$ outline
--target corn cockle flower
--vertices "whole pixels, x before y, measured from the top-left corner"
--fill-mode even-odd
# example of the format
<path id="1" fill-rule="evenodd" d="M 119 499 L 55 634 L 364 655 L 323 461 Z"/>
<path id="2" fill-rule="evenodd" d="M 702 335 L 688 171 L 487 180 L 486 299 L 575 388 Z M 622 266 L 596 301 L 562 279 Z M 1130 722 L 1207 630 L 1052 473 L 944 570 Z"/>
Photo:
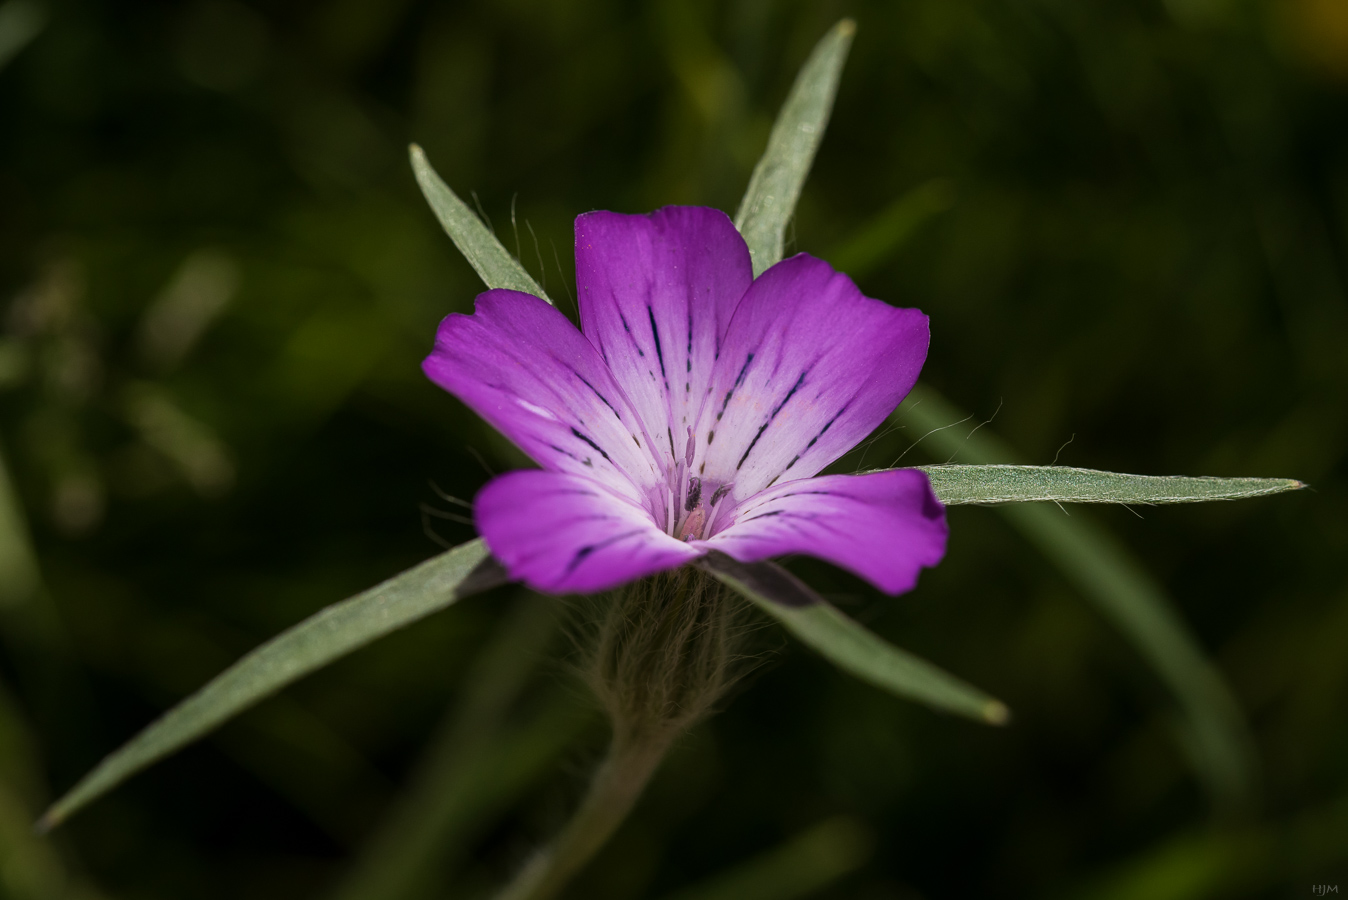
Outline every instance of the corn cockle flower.
<path id="1" fill-rule="evenodd" d="M 422 365 L 428 376 L 492 424 L 543 468 L 505 473 L 485 485 L 474 501 L 475 522 L 485 541 L 512 577 L 547 593 L 598 592 L 720 551 L 746 563 L 786 554 L 812 554 L 853 572 L 893 595 L 913 588 L 921 567 L 935 565 L 944 555 L 947 532 L 943 509 L 920 470 L 892 470 L 862 475 L 816 475 L 879 426 L 913 387 L 926 355 L 930 335 L 926 315 L 869 298 L 824 261 L 800 253 L 753 278 L 747 245 L 724 212 L 702 207 L 667 207 L 645 216 L 595 212 L 578 217 L 574 226 L 580 329 L 538 296 L 498 288 L 479 295 L 473 315 L 451 314 L 439 326 L 434 350 Z"/>

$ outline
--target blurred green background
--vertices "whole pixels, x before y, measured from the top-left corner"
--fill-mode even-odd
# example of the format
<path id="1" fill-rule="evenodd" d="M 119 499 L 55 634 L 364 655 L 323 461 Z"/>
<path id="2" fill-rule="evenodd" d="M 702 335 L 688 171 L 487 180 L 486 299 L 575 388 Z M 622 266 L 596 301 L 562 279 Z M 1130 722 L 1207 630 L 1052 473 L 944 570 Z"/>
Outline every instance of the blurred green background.
<path id="1" fill-rule="evenodd" d="M 404 155 L 413 139 L 564 307 L 572 277 L 571 218 L 593 208 L 638 212 L 675 202 L 734 208 L 796 70 L 815 41 L 843 14 L 859 24 L 832 122 L 787 246 L 844 265 L 868 294 L 928 312 L 934 337 L 924 379 L 1008 440 L 1024 460 L 1149 473 L 1295 476 L 1313 490 L 1240 504 L 1093 512 L 1167 590 L 1247 713 L 1261 765 L 1253 800 L 1216 803 L 1176 737 L 1174 704 L 1154 672 L 1037 550 L 993 510 L 954 509 L 949 557 L 910 595 L 892 601 L 821 563 L 794 567 L 854 617 L 1007 700 L 1018 718 L 1003 730 L 936 715 L 848 678 L 767 628 L 760 635 L 767 661 L 712 720 L 683 740 L 626 826 L 567 895 L 574 898 L 1295 898 L 1348 878 L 1348 7 L 1340 0 L 982 0 L 650 2 L 351 0 L 145 2 L 8 0 L 0 5 L 0 499 L 0 897 L 414 898 L 483 896 L 563 821 L 606 737 L 572 675 L 562 605 L 506 588 L 465 602 L 309 678 L 115 792 L 45 840 L 29 831 L 43 805 L 149 720 L 276 631 L 474 533 L 440 492 L 470 499 L 491 473 L 523 464 L 515 451 L 418 371 L 439 317 L 468 309 L 480 287 L 420 199 Z M 865 465 L 889 465 L 919 435 L 893 432 L 868 447 Z"/>

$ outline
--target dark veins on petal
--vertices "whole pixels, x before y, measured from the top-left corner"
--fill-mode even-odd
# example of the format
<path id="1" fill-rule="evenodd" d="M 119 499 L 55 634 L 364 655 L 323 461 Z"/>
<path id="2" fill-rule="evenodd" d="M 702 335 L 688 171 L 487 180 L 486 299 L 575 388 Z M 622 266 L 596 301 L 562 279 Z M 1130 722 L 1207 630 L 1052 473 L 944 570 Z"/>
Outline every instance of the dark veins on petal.
<path id="1" fill-rule="evenodd" d="M 567 575 L 571 574 L 589 555 L 622 540 L 645 533 L 644 529 L 635 529 L 609 538 L 595 544 L 584 546 L 578 549 L 568 564 L 566 571 Z"/>
<path id="2" fill-rule="evenodd" d="M 603 456 L 603 458 L 611 463 L 613 462 L 607 453 L 592 439 L 574 427 L 570 427 L 573 435 L 582 440 Z"/>
<path id="3" fill-rule="evenodd" d="M 631 340 L 634 348 L 640 357 L 644 358 L 644 352 L 637 343 L 635 339 L 632 335 L 631 329 L 623 313 L 619 309 L 618 314 L 625 332 Z"/>
<path id="4" fill-rule="evenodd" d="M 781 402 L 773 409 L 770 415 L 758 431 L 736 466 L 737 471 L 741 468 L 765 431 L 772 423 L 776 417 L 804 383 L 807 375 L 812 365 L 803 371 Z"/>
<path id="5" fill-rule="evenodd" d="M 747 353 L 746 359 L 732 387 L 726 394 L 723 400 L 721 409 L 716 416 L 716 420 L 719 422 L 725 413 L 729 403 L 735 392 L 742 384 L 746 376 L 748 369 L 754 358 L 754 352 Z M 714 432 L 709 432 L 708 443 L 710 443 Z"/>
<path id="6" fill-rule="evenodd" d="M 666 388 L 668 391 L 668 379 L 663 358 L 662 347 L 657 325 L 654 317 L 652 308 L 648 304 L 648 316 L 654 341 L 655 349 L 661 370 L 661 374 L 666 382 Z"/>
<path id="7" fill-rule="evenodd" d="M 621 424 L 621 416 L 604 395 L 600 392 L 571 365 L 553 356 L 553 360 L 577 376 L 613 413 Z M 555 410 L 564 411 L 570 417 L 584 425 L 584 417 L 562 398 L 554 393 L 556 400 Z M 503 382 L 487 382 L 488 386 L 518 401 L 524 399 L 513 387 Z M 592 461 L 588 458 L 583 459 L 579 456 L 555 444 L 548 444 L 551 449 L 587 466 L 593 467 Z M 572 433 L 599 452 L 612 464 L 616 465 L 613 461 L 595 442 L 584 435 L 574 426 L 569 426 Z M 517 357 L 511 357 L 524 366 L 526 361 Z M 633 435 L 639 447 L 641 442 Z"/>
<path id="8" fill-rule="evenodd" d="M 691 381 L 693 346 L 693 319 L 691 309 L 689 309 L 687 317 L 687 336 L 686 370 L 688 378 L 685 385 L 685 391 L 686 395 L 691 395 Z"/>
<path id="9" fill-rule="evenodd" d="M 554 355 L 550 357 L 560 366 L 574 374 L 611 412 L 623 428 L 629 428 L 616 408 L 603 393 L 599 390 L 570 363 Z M 595 442 L 578 431 L 575 426 L 571 426 L 571 431 L 597 451 L 612 464 L 617 465 Z M 562 401 L 561 405 L 571 417 L 582 425 L 585 425 L 585 416 L 571 406 L 568 402 Z M 641 447 L 640 438 L 629 430 L 638 447 Z M 520 365 L 526 365 L 525 360 L 519 358 Z M 519 397 L 517 393 L 510 391 L 514 396 Z M 571 455 L 575 460 L 580 458 Z M 581 461 L 588 465 L 589 461 Z"/>
<path id="10" fill-rule="evenodd" d="M 568 367 L 613 413 L 616 418 L 621 422 L 621 416 L 611 402 L 590 382 L 573 367 Z"/>
<path id="11" fill-rule="evenodd" d="M 764 505 L 777 502 L 794 496 L 835 496 L 846 497 L 850 499 L 858 499 L 847 494 L 831 490 L 795 490 L 774 496 L 755 504 L 744 506 L 742 514 L 746 514 L 760 508 Z M 808 484 L 809 480 L 801 482 Z"/>
<path id="12" fill-rule="evenodd" d="M 811 438 L 803 450 L 796 454 L 786 466 L 782 473 L 773 478 L 766 487 L 770 487 L 801 458 L 803 454 L 809 451 L 847 409 L 851 401 L 849 400 L 829 420 L 815 436 Z"/>
<path id="13" fill-rule="evenodd" d="M 593 467 L 592 460 L 588 457 L 582 459 L 578 455 L 555 444 L 548 444 L 551 449 L 587 466 Z"/>

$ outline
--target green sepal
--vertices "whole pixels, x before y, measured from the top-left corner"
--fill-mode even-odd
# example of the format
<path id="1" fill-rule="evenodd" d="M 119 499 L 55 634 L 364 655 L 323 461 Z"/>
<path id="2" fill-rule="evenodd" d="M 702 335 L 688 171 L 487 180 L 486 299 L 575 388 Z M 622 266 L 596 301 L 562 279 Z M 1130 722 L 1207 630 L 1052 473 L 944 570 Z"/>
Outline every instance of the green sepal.
<path id="1" fill-rule="evenodd" d="M 1008 722 L 1011 714 L 1005 704 L 927 661 L 890 644 L 841 612 L 782 567 L 772 562 L 741 563 L 724 554 L 711 553 L 696 564 L 719 581 L 735 590 L 784 626 L 793 635 L 844 671 L 898 696 L 935 708 L 999 726 Z"/>
<path id="2" fill-rule="evenodd" d="M 766 149 L 755 168 L 734 220 L 749 247 L 755 278 L 782 258 L 785 232 L 829 120 L 842 70 L 855 32 L 855 23 L 848 18 L 839 22 L 819 41 L 801 70 L 773 126 Z"/>
<path id="3" fill-rule="evenodd" d="M 489 288 L 522 291 L 552 302 L 543 290 L 516 259 L 507 251 L 497 238 L 437 174 L 418 145 L 412 144 L 409 148 L 411 163 L 417 182 L 438 220 L 457 248 Z"/>
<path id="4" fill-rule="evenodd" d="M 1006 465 L 952 465 L 917 466 L 927 475 L 938 498 L 946 505 L 982 504 L 987 505 L 1023 502 L 1091 503 L 1154 505 L 1244 499 L 1301 489 L 1306 486 L 1300 481 L 1283 478 L 1159 476 L 1136 475 L 1069 467 Z"/>

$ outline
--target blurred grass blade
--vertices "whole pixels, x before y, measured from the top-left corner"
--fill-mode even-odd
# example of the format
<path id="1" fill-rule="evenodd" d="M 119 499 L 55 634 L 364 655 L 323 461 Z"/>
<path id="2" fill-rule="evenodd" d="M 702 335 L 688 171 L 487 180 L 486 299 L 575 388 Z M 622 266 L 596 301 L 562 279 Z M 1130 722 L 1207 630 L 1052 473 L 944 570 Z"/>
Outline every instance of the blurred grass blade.
<path id="1" fill-rule="evenodd" d="M 40 34 L 47 22 L 47 12 L 35 0 L 11 0 L 0 4 L 0 69 L 4 68 L 18 53 Z"/>
<path id="2" fill-rule="evenodd" d="M 1208 661 L 1158 585 L 1139 566 L 1124 547 L 1082 511 L 1069 516 L 1054 506 L 1043 504 L 1007 504 L 998 510 L 1066 576 L 1135 647 L 1154 669 L 1179 702 L 1184 718 L 1181 744 L 1196 772 L 1220 802 L 1236 806 L 1249 799 L 1256 766 L 1253 746 L 1243 714 L 1217 670 Z M 1013 460 L 1012 451 L 984 427 L 971 434 L 948 426 L 967 417 L 930 388 L 917 387 L 894 417 L 925 435 L 921 443 L 939 456 L 958 455 L 976 464 L 1004 463 Z"/>
<path id="3" fill-rule="evenodd" d="M 797 900 L 821 890 L 864 865 L 873 852 L 874 838 L 861 822 L 848 817 L 837 817 L 823 821 L 776 847 L 703 882 L 678 891 L 664 900 Z"/>
<path id="4" fill-rule="evenodd" d="M 383 835 L 381 839 L 406 838 L 406 844 L 383 843 L 373 848 L 374 855 L 336 893 L 337 900 L 395 900 L 445 895 L 443 882 L 470 857 L 471 845 L 520 802 L 521 798 L 544 778 L 556 772 L 562 755 L 596 722 L 588 710 L 581 710 L 564 691 L 558 691 L 497 733 L 486 736 L 478 745 L 429 773 L 433 781 L 416 781 L 412 790 L 427 788 L 429 795 L 408 794 L 410 818 L 401 822 L 412 827 Z"/>
<path id="5" fill-rule="evenodd" d="M 506 756 L 502 732 L 507 716 L 519 700 L 558 629 L 557 604 L 551 597 L 525 596 L 478 653 L 456 691 L 459 697 L 422 757 L 402 793 L 366 845 L 351 872 L 335 894 L 341 900 L 387 900 L 428 894 L 434 870 L 443 870 L 446 855 L 462 848 L 464 833 L 476 821 L 475 786 L 480 784 L 484 762 Z"/>
<path id="6" fill-rule="evenodd" d="M 419 145 L 411 144 L 409 150 L 412 167 L 419 186 L 437 218 L 458 249 L 489 288 L 509 289 L 529 293 L 552 302 L 519 262 L 501 244 L 495 236 L 443 181 L 431 166 Z"/>
<path id="7" fill-rule="evenodd" d="M 863 278 L 881 265 L 923 225 L 952 206 L 955 199 L 954 185 L 949 179 L 935 178 L 919 184 L 906 192 L 837 245 L 822 255 L 838 270 L 846 273 L 854 280 Z"/>
<path id="8" fill-rule="evenodd" d="M 1186 831 L 1157 840 L 1126 861 L 1109 864 L 1074 888 L 1055 892 L 1064 900 L 1214 900 L 1218 898 L 1261 895 L 1274 896 L 1289 884 L 1310 883 L 1310 897 L 1341 893 L 1328 888 L 1335 882 L 1325 874 L 1342 872 L 1348 857 L 1348 842 L 1341 837 L 1348 833 L 1348 797 L 1340 797 L 1296 814 L 1291 818 L 1255 823 L 1242 823 L 1240 827 Z M 1330 881 L 1322 890 L 1315 889 L 1316 881 Z"/>
<path id="9" fill-rule="evenodd" d="M 33 834 L 30 826 L 32 811 L 6 781 L 0 781 L 0 851 L 4 860 L 3 880 L 6 890 L 3 897 L 39 900 L 62 900 L 76 897 L 80 900 L 93 900 L 98 896 L 91 887 L 83 884 L 71 884 L 78 876 L 73 877 L 53 843 Z"/>
<path id="10" fill-rule="evenodd" d="M 751 255 L 755 277 L 782 258 L 785 228 L 793 213 L 803 185 L 827 126 L 842 69 L 856 28 L 853 20 L 845 19 L 836 24 L 819 42 L 802 68 L 773 126 L 766 150 L 756 166 L 734 221 L 747 242 Z"/>
<path id="11" fill-rule="evenodd" d="M 38 824 L 39 830 L 48 830 L 137 772 L 195 740 L 277 690 L 376 639 L 439 610 L 465 596 L 502 584 L 507 578 L 480 538 L 438 555 L 358 595 L 328 607 L 252 651 L 220 675 L 173 708 L 100 763 L 47 811 Z"/>
<path id="12" fill-rule="evenodd" d="M 1006 724 L 1010 712 L 1004 704 L 919 657 L 894 647 L 843 614 L 782 567 L 770 562 L 746 564 L 715 552 L 698 563 L 702 568 L 768 613 L 804 643 L 842 669 L 863 680 L 894 693 L 938 709 L 995 724 Z"/>
<path id="13" fill-rule="evenodd" d="M 34 834 L 31 826 L 36 798 L 46 793 L 38 748 L 39 738 L 4 683 L 0 680 L 0 897 L 16 900 L 95 900 L 100 896 L 78 871 L 73 871 L 52 843 Z"/>
<path id="14" fill-rule="evenodd" d="M 1052 502 L 1137 504 L 1169 504 L 1242 499 L 1300 489 L 1306 486 L 1296 480 L 1269 478 L 1236 478 L 1134 475 L 1068 467 L 1046 467 L 1007 465 L 939 465 L 918 467 L 927 474 L 938 497 L 945 505 L 986 504 L 1044 501 Z"/>
<path id="15" fill-rule="evenodd" d="M 23 509 L 13 486 L 4 453 L 0 448 L 0 608 L 20 605 L 34 597 L 40 586 L 40 576 L 37 562 L 32 546 Z"/>

